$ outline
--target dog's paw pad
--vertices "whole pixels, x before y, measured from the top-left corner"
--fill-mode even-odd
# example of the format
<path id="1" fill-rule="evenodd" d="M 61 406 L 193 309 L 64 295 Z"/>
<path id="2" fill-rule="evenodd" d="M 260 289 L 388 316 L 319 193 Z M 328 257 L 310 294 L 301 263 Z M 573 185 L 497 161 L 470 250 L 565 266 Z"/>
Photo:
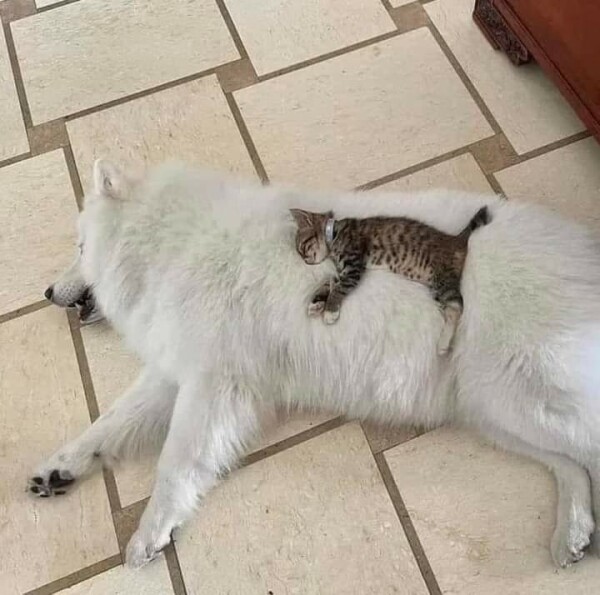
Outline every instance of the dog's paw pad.
<path id="1" fill-rule="evenodd" d="M 30 478 L 28 484 L 28 491 L 33 494 L 39 497 L 46 498 L 52 495 L 64 495 L 66 492 L 66 488 L 74 483 L 75 479 L 69 471 L 54 469 L 48 474 L 37 475 Z"/>

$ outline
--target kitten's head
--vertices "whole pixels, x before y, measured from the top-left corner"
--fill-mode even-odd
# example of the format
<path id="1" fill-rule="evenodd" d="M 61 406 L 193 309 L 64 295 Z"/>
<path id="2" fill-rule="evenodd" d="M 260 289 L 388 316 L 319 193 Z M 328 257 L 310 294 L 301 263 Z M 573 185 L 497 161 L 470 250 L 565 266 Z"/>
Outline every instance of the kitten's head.
<path id="1" fill-rule="evenodd" d="M 326 241 L 325 232 L 326 223 L 328 219 L 333 218 L 333 212 L 321 213 L 314 213 L 298 209 L 291 209 L 291 212 L 296 222 L 298 229 L 296 236 L 296 249 L 300 255 L 307 264 L 319 264 L 328 257 L 330 251 Z"/>

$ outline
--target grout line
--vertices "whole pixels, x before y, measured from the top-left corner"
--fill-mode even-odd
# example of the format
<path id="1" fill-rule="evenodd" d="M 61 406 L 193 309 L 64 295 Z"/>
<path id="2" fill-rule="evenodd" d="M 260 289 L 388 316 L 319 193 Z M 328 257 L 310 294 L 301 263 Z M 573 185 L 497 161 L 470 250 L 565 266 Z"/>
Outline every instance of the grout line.
<path id="1" fill-rule="evenodd" d="M 477 165 L 486 179 L 488 183 L 494 192 L 498 195 L 505 198 L 506 196 L 501 186 L 495 177 L 493 173 L 488 173 L 484 172 L 478 162 Z M 477 163 L 477 160 L 471 152 L 471 154 Z"/>
<path id="2" fill-rule="evenodd" d="M 344 417 L 337 417 L 289 437 L 251 453 L 242 459 L 239 468 L 243 468 L 272 456 L 337 428 L 348 422 Z"/>
<path id="3" fill-rule="evenodd" d="M 26 130 L 29 142 L 31 156 L 34 157 L 63 148 L 68 142 L 64 120 L 57 119 L 30 128 Z"/>
<path id="4" fill-rule="evenodd" d="M 259 75 L 258 80 L 262 82 L 323 62 L 332 58 L 335 58 L 352 52 L 401 35 L 406 32 L 395 29 L 391 31 L 333 51 L 298 63 L 263 75 Z"/>
<path id="5" fill-rule="evenodd" d="M 469 150 L 470 144 L 456 149 L 421 162 L 398 171 L 368 182 L 356 187 L 355 190 L 360 191 L 365 191 L 370 190 L 399 179 L 422 170 L 467 153 Z"/>
<path id="6" fill-rule="evenodd" d="M 74 195 L 79 211 L 83 210 L 84 194 L 81 181 L 76 163 L 71 144 L 69 139 L 68 146 L 63 147 L 63 151 Z"/>
<path id="7" fill-rule="evenodd" d="M 428 27 L 430 23 L 429 16 L 421 4 L 417 1 L 395 7 L 390 6 L 386 8 L 390 17 L 393 21 L 400 32 L 406 32 L 423 27 Z"/>
<path id="8" fill-rule="evenodd" d="M 399 426 L 394 425 L 389 427 L 385 425 L 375 424 L 364 419 L 359 421 L 361 428 L 369 445 L 372 455 L 382 454 L 400 445 L 405 444 L 427 433 L 429 430 L 422 427 L 408 425 L 408 426 L 401 425 Z M 391 441 L 381 448 L 376 448 L 374 442 L 378 439 L 378 435 L 381 431 L 385 435 L 387 431 L 395 431 L 395 430 L 408 432 L 409 436 L 404 436 L 400 439 Z"/>
<path id="9" fill-rule="evenodd" d="M 495 118 L 458 60 L 453 53 L 434 23 L 430 20 L 429 29 L 435 39 L 448 60 L 463 83 L 473 100 L 488 122 L 496 135 L 503 132 Z"/>
<path id="10" fill-rule="evenodd" d="M 84 343 L 78 318 L 75 310 L 68 310 L 67 313 L 71 334 L 87 405 L 90 419 L 92 424 L 97 420 L 100 415 L 99 408 L 92 379 Z M 104 468 L 103 473 L 105 486 L 110 506 L 111 512 L 121 511 L 121 504 L 115 478 L 113 473 L 110 469 Z M 117 528 L 113 518 L 114 527 L 116 532 Z"/>
<path id="11" fill-rule="evenodd" d="M 231 62 L 221 66 L 216 69 L 216 75 L 221 87 L 222 93 L 234 92 L 250 86 L 255 85 L 258 81 L 258 77 L 254 68 L 249 59 L 242 59 L 235 62 Z"/>
<path id="12" fill-rule="evenodd" d="M 261 159 L 244 120 L 238 105 L 232 93 L 224 93 L 231 112 L 237 125 L 243 141 L 249 154 L 257 174 L 264 184 L 268 183 L 269 179 Z"/>
<path id="13" fill-rule="evenodd" d="M 114 473 L 112 469 L 107 468 L 103 468 L 102 471 L 110 507 L 112 513 L 121 510 L 122 506 Z M 115 530 L 116 532 L 116 525 Z"/>
<path id="14" fill-rule="evenodd" d="M 90 420 L 93 424 L 100 415 L 92 380 L 80 326 L 75 310 L 68 309 L 67 314 L 72 338 L 76 355 L 87 404 Z"/>
<path id="15" fill-rule="evenodd" d="M 516 161 L 507 167 L 509 167 L 528 161 L 532 159 L 561 148 L 563 148 L 569 145 L 592 136 L 591 132 L 587 129 L 583 131 L 556 141 L 522 154 L 517 154 Z"/>
<path id="16" fill-rule="evenodd" d="M 171 536 L 171 541 L 163 551 L 173 590 L 174 595 L 187 595 L 187 591 L 180 563 L 173 538 Z"/>
<path id="17" fill-rule="evenodd" d="M 441 595 L 441 590 L 426 555 L 392 474 L 383 453 L 373 455 L 381 476 L 405 533 L 410 546 L 430 594 L 433 595 Z"/>
<path id="18" fill-rule="evenodd" d="M 40 13 L 48 12 L 48 11 L 66 6 L 72 4 L 79 2 L 79 0 L 64 0 L 51 5 L 37 8 L 37 12 Z"/>
<path id="19" fill-rule="evenodd" d="M 27 99 L 24 84 L 17 56 L 11 29 L 9 23 L 3 23 L 3 27 L 6 40 L 6 44 L 9 57 L 9 61 L 12 69 L 13 77 L 21 110 L 23 121 L 26 129 L 33 127 L 30 108 Z"/>
<path id="20" fill-rule="evenodd" d="M 68 588 L 121 565 L 121 556 L 118 554 L 99 562 L 78 570 L 73 573 L 42 586 L 27 592 L 23 595 L 51 595 Z"/>
<path id="21" fill-rule="evenodd" d="M 249 57 L 242 40 L 238 32 L 234 22 L 225 4 L 224 0 L 214 0 L 220 11 L 222 17 L 228 29 L 234 43 L 242 59 L 249 59 Z"/>
<path id="22" fill-rule="evenodd" d="M 33 156 L 30 150 L 29 152 L 25 153 L 0 161 L 0 169 L 28 159 Z"/>
<path id="23" fill-rule="evenodd" d="M 371 190 L 446 161 L 467 153 L 471 154 L 492 188 L 496 193 L 504 194 L 494 175 L 498 171 L 502 171 L 503 168 L 490 172 L 485 172 L 481 167 L 472 149 L 482 141 L 494 137 L 486 137 L 468 145 L 463 146 L 419 163 L 386 175 L 382 177 L 357 186 L 355 191 L 366 191 Z M 586 130 L 535 149 L 525 154 L 514 154 L 514 161 L 505 167 L 510 167 L 540 156 L 592 136 L 590 132 Z"/>
<path id="24" fill-rule="evenodd" d="M 42 300 L 28 305 L 16 309 L 16 310 L 0 314 L 0 324 L 7 322 L 28 314 L 33 313 L 46 307 L 52 304 L 46 300 Z"/>
<path id="25" fill-rule="evenodd" d="M 7 23 L 16 21 L 36 14 L 37 8 L 34 0 L 4 0 L 0 2 L 0 15 L 3 22 Z"/>
<path id="26" fill-rule="evenodd" d="M 216 75 L 216 70 L 224 64 L 219 65 L 178 79 L 173 80 L 127 95 L 71 113 L 63 116 L 67 122 L 76 119 L 83 117 L 138 99 L 202 78 L 212 75 Z"/>

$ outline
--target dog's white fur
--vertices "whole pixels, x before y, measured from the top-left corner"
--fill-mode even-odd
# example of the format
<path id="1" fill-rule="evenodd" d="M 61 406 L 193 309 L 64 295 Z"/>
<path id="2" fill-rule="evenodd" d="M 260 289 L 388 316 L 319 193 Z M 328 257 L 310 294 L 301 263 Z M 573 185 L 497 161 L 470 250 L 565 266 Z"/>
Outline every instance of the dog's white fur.
<path id="1" fill-rule="evenodd" d="M 333 193 L 317 195 L 235 182 L 216 174 L 165 165 L 141 180 L 133 181 L 108 162 L 95 164 L 93 187 L 80 218 L 81 256 L 73 269 L 55 283 L 53 300 L 61 306 L 73 299 L 73 283 L 91 287 L 103 312 L 147 365 L 135 385 L 78 439 L 64 447 L 38 470 L 45 483 L 55 468 L 65 478 L 88 474 L 98 458 L 108 463 L 154 440 L 164 440 L 153 494 L 127 550 L 127 562 L 136 568 L 150 560 L 168 543 L 172 530 L 183 522 L 221 474 L 232 467 L 260 429 L 261 415 L 275 406 L 300 406 L 393 424 L 414 423 L 430 427 L 449 422 L 473 426 L 504 447 L 541 461 L 556 474 L 559 495 L 556 528 L 551 549 L 556 564 L 567 565 L 580 559 L 594 532 L 593 509 L 600 519 L 600 259 L 597 242 L 587 230 L 532 206 L 486 197 L 436 192 L 422 195 Z M 493 222 L 472 235 L 462 285 L 465 307 L 451 356 L 439 357 L 435 347 L 443 326 L 442 316 L 425 289 L 390 273 L 371 271 L 344 304 L 339 322 L 331 327 L 307 316 L 309 296 L 334 272 L 329 262 L 312 268 L 302 263 L 294 248 L 295 226 L 287 208 L 333 209 L 338 217 L 386 214 L 415 217 L 450 233 L 458 233 L 482 204 L 488 204 Z"/>

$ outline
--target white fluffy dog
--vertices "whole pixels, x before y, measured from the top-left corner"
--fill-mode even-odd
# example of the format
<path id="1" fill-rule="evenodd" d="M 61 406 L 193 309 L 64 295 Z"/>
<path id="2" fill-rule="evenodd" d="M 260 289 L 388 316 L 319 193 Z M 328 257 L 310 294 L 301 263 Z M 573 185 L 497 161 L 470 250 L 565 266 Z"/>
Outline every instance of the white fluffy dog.
<path id="1" fill-rule="evenodd" d="M 237 182 L 216 174 L 166 165 L 134 181 L 109 162 L 95 163 L 94 184 L 79 220 L 80 255 L 72 269 L 53 285 L 51 299 L 60 306 L 71 305 L 91 290 L 102 312 L 143 360 L 146 367 L 133 387 L 75 441 L 65 446 L 40 467 L 30 482 L 31 491 L 44 497 L 60 491 L 101 463 L 108 464 L 153 441 L 163 442 L 153 494 L 127 549 L 127 563 L 136 568 L 148 562 L 169 542 L 172 530 L 184 522 L 221 474 L 233 467 L 260 429 L 261 414 L 276 406 L 302 406 L 385 423 L 416 423 L 430 427 L 448 422 L 473 425 L 496 443 L 545 463 L 555 474 L 559 493 L 556 527 L 551 546 L 554 561 L 562 566 L 578 561 L 591 541 L 600 542 L 593 518 L 600 520 L 600 251 L 591 233 L 533 206 L 443 192 L 420 195 L 333 193 L 316 195 Z M 313 291 L 335 272 L 329 262 L 309 268 L 294 250 L 295 225 L 287 210 L 291 207 L 319 210 L 333 209 L 337 216 L 400 215 L 419 219 L 450 233 L 457 233 L 484 203 L 489 206 L 492 222 L 472 235 L 462 283 L 465 307 L 451 356 L 438 357 L 436 345 L 444 319 L 426 289 L 390 273 L 371 271 L 345 303 L 339 323 L 332 327 L 306 315 Z"/>

